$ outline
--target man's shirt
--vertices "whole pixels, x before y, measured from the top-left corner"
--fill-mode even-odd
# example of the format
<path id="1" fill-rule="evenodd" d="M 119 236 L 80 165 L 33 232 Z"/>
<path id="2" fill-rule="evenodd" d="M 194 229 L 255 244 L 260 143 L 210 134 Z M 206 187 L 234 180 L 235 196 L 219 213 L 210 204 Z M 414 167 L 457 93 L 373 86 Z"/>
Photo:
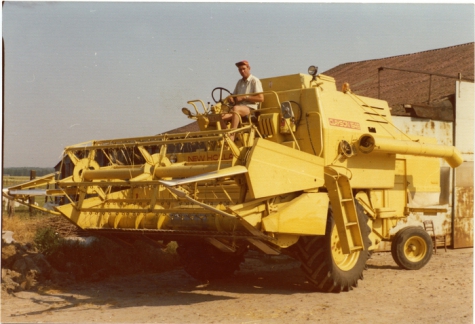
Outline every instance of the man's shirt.
<path id="1" fill-rule="evenodd" d="M 234 95 L 241 94 L 247 94 L 254 93 L 263 92 L 262 84 L 261 83 L 259 79 L 251 74 L 246 80 L 245 80 L 241 78 L 237 83 L 235 89 L 233 93 Z M 258 107 L 258 103 L 256 103 L 244 100 L 238 104 L 247 106 L 252 109 L 257 109 Z"/>

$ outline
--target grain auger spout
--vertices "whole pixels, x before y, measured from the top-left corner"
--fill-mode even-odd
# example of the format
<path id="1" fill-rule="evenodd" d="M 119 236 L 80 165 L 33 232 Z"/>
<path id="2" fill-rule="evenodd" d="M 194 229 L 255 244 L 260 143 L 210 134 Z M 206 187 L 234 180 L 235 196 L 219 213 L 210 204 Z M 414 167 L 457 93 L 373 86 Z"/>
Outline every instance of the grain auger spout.
<path id="1" fill-rule="evenodd" d="M 428 144 L 417 141 L 403 140 L 399 140 L 381 137 L 376 138 L 370 134 L 363 134 L 355 143 L 356 149 L 361 152 L 366 154 L 374 152 L 401 154 L 430 157 L 442 158 L 453 168 L 460 166 L 464 159 L 456 147 L 436 144 Z"/>

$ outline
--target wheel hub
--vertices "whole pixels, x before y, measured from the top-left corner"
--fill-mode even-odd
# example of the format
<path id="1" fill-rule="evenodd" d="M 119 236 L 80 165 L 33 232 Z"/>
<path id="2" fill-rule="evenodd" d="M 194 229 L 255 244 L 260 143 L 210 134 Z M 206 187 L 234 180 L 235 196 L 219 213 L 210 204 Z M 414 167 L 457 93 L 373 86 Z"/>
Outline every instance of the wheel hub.
<path id="1" fill-rule="evenodd" d="M 332 256 L 335 263 L 341 270 L 346 271 L 353 269 L 358 260 L 360 251 L 353 252 L 349 254 L 344 254 L 341 246 L 338 233 L 335 226 L 332 232 L 331 242 Z"/>
<path id="2" fill-rule="evenodd" d="M 427 246 L 424 240 L 420 237 L 415 236 L 410 238 L 406 241 L 404 248 L 404 251 L 406 258 L 412 262 L 417 262 L 423 259 L 427 252 Z"/>

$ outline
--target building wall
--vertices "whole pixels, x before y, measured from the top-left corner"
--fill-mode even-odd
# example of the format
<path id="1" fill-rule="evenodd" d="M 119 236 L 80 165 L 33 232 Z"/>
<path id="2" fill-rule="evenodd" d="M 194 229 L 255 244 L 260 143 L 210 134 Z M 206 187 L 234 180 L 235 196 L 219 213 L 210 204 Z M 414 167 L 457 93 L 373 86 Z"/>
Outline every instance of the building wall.
<path id="1" fill-rule="evenodd" d="M 414 213 L 408 217 L 409 222 L 422 224 L 422 220 L 429 219 L 434 221 L 436 234 L 449 233 L 449 244 L 456 248 L 473 247 L 473 198 L 474 176 L 473 156 L 474 142 L 474 84 L 470 82 L 462 82 L 456 81 L 456 110 L 455 122 L 439 121 L 427 119 L 402 116 L 393 116 L 393 123 L 402 131 L 408 134 L 432 137 L 436 138 L 439 144 L 448 145 L 455 145 L 462 154 L 464 161 L 462 165 L 455 169 L 451 168 L 444 160 L 440 158 L 441 174 L 441 192 L 439 198 L 439 206 L 447 209 L 446 213 L 437 212 L 436 214 Z"/>
<path id="2" fill-rule="evenodd" d="M 456 81 L 456 89 L 455 98 L 456 104 L 455 127 L 454 135 L 455 137 L 455 145 L 461 152 L 464 160 L 463 164 L 454 171 L 454 204 L 453 208 L 454 218 L 452 231 L 454 248 L 473 247 L 473 221 L 474 211 L 473 207 L 474 167 L 473 153 L 474 149 L 474 110 L 475 106 L 474 102 L 475 90 L 474 83 Z"/>

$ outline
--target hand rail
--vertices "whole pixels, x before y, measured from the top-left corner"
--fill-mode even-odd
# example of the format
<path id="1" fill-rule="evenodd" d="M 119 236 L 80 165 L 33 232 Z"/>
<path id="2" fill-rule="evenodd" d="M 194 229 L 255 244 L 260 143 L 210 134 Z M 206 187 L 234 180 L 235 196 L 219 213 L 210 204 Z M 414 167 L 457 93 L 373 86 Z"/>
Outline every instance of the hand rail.
<path id="1" fill-rule="evenodd" d="M 194 99 L 196 100 L 191 100 L 187 102 L 187 103 L 192 105 L 195 109 L 196 113 L 199 114 L 199 112 L 195 104 L 193 103 L 197 102 L 200 102 L 202 104 L 203 108 L 203 109 L 205 112 L 205 114 L 208 114 L 208 110 L 207 110 L 206 106 L 203 101 L 199 99 Z"/>

